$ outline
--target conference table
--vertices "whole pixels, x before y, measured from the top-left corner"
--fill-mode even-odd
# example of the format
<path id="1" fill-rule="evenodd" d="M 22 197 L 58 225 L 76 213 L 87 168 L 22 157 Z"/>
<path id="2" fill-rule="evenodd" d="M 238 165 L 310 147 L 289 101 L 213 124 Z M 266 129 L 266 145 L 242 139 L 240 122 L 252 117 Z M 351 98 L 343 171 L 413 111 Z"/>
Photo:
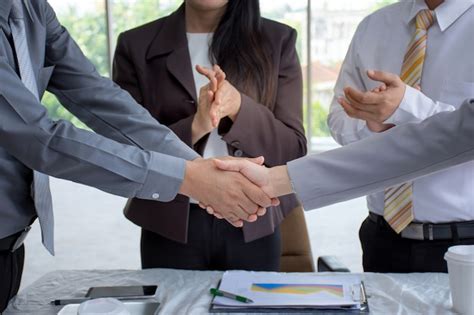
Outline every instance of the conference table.
<path id="1" fill-rule="evenodd" d="M 53 306 L 48 302 L 60 298 L 83 297 L 90 286 L 138 285 L 158 285 L 157 299 L 161 304 L 159 314 L 207 314 L 211 300 L 209 289 L 216 286 L 221 278 L 223 272 L 213 271 L 191 271 L 167 269 L 149 269 L 147 270 L 91 270 L 57 271 L 47 274 L 28 287 L 22 290 L 11 302 L 4 315 L 28 315 L 57 314 L 63 306 Z M 451 303 L 448 278 L 447 274 L 435 273 L 391 274 L 361 273 L 360 275 L 366 286 L 370 310 L 370 314 L 454 314 L 451 308 Z"/>

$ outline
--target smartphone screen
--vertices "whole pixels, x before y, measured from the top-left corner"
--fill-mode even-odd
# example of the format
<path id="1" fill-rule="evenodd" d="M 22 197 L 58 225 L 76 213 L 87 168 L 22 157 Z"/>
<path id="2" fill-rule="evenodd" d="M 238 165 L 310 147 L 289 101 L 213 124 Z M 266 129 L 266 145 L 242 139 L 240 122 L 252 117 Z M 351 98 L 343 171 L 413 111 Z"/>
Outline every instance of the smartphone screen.
<path id="1" fill-rule="evenodd" d="M 94 287 L 90 288 L 85 297 L 97 298 L 108 297 L 113 297 L 117 298 L 124 297 L 135 297 L 154 296 L 157 289 L 157 285 L 152 285 L 148 286 L 125 286 L 103 287 Z"/>

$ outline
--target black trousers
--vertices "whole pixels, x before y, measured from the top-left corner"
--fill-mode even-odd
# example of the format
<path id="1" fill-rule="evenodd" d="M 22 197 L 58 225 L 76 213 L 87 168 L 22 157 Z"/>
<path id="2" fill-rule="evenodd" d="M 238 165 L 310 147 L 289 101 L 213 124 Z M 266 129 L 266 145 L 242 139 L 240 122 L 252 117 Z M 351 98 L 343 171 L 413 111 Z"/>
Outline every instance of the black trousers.
<path id="1" fill-rule="evenodd" d="M 22 246 L 13 253 L 8 251 L 4 251 L 0 252 L 0 313 L 4 311 L 8 305 L 9 300 L 16 295 L 19 289 L 23 270 L 25 253 L 24 246 Z"/>
<path id="2" fill-rule="evenodd" d="M 170 240 L 155 233 L 143 229 L 141 240 L 141 254 L 142 268 L 167 268 L 201 270 L 237 270 L 279 271 L 281 250 L 279 229 L 269 236 L 247 243 L 244 242 L 243 231 L 230 225 L 227 221 L 214 218 L 196 205 L 191 204 L 188 232 L 188 243 L 184 244 Z"/>
<path id="3" fill-rule="evenodd" d="M 367 218 L 362 224 L 359 234 L 363 252 L 363 267 L 365 272 L 399 273 L 422 272 L 447 272 L 447 264 L 444 259 L 444 255 L 450 246 L 459 245 L 474 245 L 474 238 L 457 240 L 442 240 L 424 241 L 407 239 L 403 238 L 396 234 L 386 222 L 382 223 L 377 223 Z"/>

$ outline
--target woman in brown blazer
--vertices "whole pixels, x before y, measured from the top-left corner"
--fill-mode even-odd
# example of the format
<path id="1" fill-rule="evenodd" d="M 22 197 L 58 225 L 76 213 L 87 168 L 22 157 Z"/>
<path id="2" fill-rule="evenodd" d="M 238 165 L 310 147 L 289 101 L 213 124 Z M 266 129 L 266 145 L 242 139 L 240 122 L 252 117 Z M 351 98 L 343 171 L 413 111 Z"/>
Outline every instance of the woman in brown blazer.
<path id="1" fill-rule="evenodd" d="M 180 8 L 170 15 L 119 35 L 114 62 L 113 79 L 125 89 L 161 123 L 166 125 L 191 147 L 205 157 L 224 155 L 251 157 L 264 156 L 266 166 L 280 165 L 306 154 L 306 141 L 302 120 L 302 74 L 295 47 L 296 31 L 288 26 L 261 17 L 258 0 L 186 0 Z M 170 268 L 208 270 L 242 269 L 247 270 L 279 270 L 280 238 L 278 226 L 282 220 L 298 203 L 294 195 L 281 198 L 279 206 L 270 208 L 264 217 L 253 223 L 245 223 L 242 229 L 237 229 L 225 221 L 216 219 L 197 206 L 197 202 L 180 195 L 173 202 L 165 203 L 135 199 L 130 200 L 125 209 L 125 217 L 142 227 L 141 256 L 143 268 Z M 219 121 L 212 122 L 206 90 L 210 88 L 207 79 L 195 70 L 197 64 L 208 67 L 218 64 L 226 74 L 226 80 L 220 84 L 222 99 L 230 103 L 222 104 L 225 111 Z"/>

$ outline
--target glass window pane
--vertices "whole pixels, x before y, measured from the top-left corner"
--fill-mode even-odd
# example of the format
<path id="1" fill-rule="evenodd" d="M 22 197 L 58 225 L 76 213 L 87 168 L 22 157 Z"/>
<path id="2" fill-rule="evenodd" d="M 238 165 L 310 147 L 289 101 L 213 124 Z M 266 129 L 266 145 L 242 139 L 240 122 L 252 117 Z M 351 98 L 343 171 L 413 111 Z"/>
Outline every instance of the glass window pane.
<path id="1" fill-rule="evenodd" d="M 313 102 L 312 107 L 312 120 L 311 124 L 313 139 L 313 148 L 319 150 L 336 146 L 335 142 L 331 139 L 326 121 L 328 112 L 333 96 L 333 90 L 338 74 L 356 28 L 362 19 L 377 9 L 389 4 L 396 2 L 396 0 L 319 0 L 312 1 L 311 50 L 312 63 L 311 67 L 312 85 L 311 90 Z"/>
<path id="2" fill-rule="evenodd" d="M 260 2 L 261 12 L 262 16 L 288 25 L 294 28 L 298 34 L 296 45 L 296 49 L 302 66 L 306 65 L 307 61 L 307 53 L 308 49 L 307 44 L 308 39 L 307 30 L 307 0 L 295 0 L 291 1 L 285 0 L 277 0 L 269 1 L 261 0 Z M 307 116 L 306 118 L 308 108 L 306 95 L 307 83 L 306 75 L 303 71 L 303 82 L 304 92 L 303 97 L 304 115 L 303 119 L 305 130 L 308 131 Z"/>
<path id="3" fill-rule="evenodd" d="M 113 47 L 115 47 L 116 37 L 122 32 L 147 23 L 167 15 L 174 11 L 182 4 L 183 0 L 110 0 L 112 11 L 112 29 L 114 38 L 113 39 Z"/>

